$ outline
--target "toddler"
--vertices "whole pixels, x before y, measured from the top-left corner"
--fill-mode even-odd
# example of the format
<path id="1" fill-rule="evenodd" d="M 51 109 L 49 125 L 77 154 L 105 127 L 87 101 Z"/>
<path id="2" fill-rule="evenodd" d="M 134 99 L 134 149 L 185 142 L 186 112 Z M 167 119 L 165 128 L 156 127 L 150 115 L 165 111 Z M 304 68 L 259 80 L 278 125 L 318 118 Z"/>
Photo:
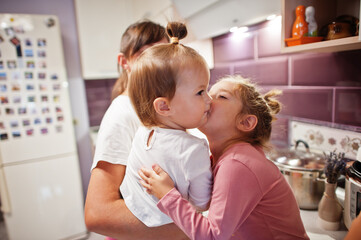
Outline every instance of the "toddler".
<path id="1" fill-rule="evenodd" d="M 198 211 L 207 210 L 211 192 L 212 178 L 210 166 L 209 150 L 206 140 L 198 138 L 187 133 L 186 129 L 199 127 L 207 122 L 211 99 L 207 93 L 210 74 L 205 60 L 193 49 L 178 43 L 187 35 L 187 30 L 184 24 L 173 22 L 168 24 L 166 31 L 170 38 L 172 43 L 156 45 L 144 51 L 134 63 L 129 80 L 129 96 L 139 118 L 144 126 L 139 128 L 134 138 L 131 151 L 128 160 L 125 177 L 120 189 L 127 206 L 132 213 L 148 227 L 153 227 L 163 225 L 172 222 L 170 218 L 159 210 L 156 205 L 158 201 L 155 197 L 149 195 L 141 185 L 137 171 L 142 167 L 150 167 L 156 163 L 168 172 L 181 195 L 191 203 Z"/>

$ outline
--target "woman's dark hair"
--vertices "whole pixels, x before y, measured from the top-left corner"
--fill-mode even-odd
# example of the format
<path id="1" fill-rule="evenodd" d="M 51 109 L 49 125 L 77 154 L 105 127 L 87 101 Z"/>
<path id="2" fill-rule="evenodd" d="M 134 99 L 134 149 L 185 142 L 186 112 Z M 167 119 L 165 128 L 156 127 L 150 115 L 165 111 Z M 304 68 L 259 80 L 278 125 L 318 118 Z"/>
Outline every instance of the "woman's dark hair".
<path id="1" fill-rule="evenodd" d="M 138 52 L 143 46 L 158 42 L 164 39 L 169 40 L 164 27 L 160 25 L 150 21 L 143 21 L 132 24 L 128 27 L 123 34 L 121 39 L 120 52 L 124 54 L 125 58 L 128 60 Z M 115 84 L 112 91 L 112 100 L 122 93 L 126 90 L 128 83 L 128 76 L 126 71 L 120 70 L 118 65 L 118 71 L 121 73 Z"/>

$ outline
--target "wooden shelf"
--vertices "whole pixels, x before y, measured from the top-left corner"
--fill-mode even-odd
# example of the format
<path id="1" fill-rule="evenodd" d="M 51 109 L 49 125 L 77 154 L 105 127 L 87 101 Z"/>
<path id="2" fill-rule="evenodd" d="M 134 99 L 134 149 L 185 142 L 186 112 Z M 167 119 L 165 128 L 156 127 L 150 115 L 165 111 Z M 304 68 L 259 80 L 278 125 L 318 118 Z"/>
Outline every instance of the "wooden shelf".
<path id="1" fill-rule="evenodd" d="M 298 5 L 310 6 L 314 6 L 316 11 L 315 17 L 318 24 L 318 29 L 332 22 L 337 16 L 344 15 L 350 15 L 360 19 L 360 0 L 282 0 L 282 24 L 281 53 L 286 53 L 305 52 L 309 51 L 316 52 L 334 52 L 361 49 L 361 41 L 360 30 L 358 36 L 349 37 L 340 39 L 324 41 L 313 43 L 305 44 L 289 47 L 286 46 L 284 39 L 292 37 L 292 26 L 295 19 L 295 10 Z"/>

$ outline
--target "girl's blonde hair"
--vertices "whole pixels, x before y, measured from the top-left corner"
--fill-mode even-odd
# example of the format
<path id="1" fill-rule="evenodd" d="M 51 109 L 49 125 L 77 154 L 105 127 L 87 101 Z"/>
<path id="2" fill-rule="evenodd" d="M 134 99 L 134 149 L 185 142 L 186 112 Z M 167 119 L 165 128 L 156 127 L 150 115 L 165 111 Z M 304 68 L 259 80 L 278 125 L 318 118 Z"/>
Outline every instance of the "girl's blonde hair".
<path id="1" fill-rule="evenodd" d="M 171 40 L 171 43 L 159 44 L 153 46 L 147 49 L 138 57 L 133 66 L 130 75 L 128 93 L 132 103 L 141 122 L 147 127 L 156 126 L 160 124 L 157 118 L 157 115 L 153 106 L 153 101 L 159 97 L 165 97 L 171 100 L 174 96 L 179 79 L 181 74 L 185 68 L 192 68 L 195 72 L 199 69 L 205 68 L 209 71 L 206 63 L 203 57 L 198 54 L 195 50 L 189 47 L 179 44 L 179 40 L 183 39 L 187 34 L 187 30 L 184 24 L 177 22 L 170 22 L 167 26 L 166 31 Z"/>
<path id="2" fill-rule="evenodd" d="M 283 93 L 279 90 L 272 90 L 263 95 L 261 95 L 255 83 L 253 83 L 248 79 L 242 77 L 238 75 L 233 76 L 226 76 L 218 81 L 228 81 L 236 84 L 233 90 L 234 95 L 240 99 L 243 104 L 241 111 L 239 114 L 240 117 L 246 114 L 256 115 L 258 122 L 254 130 L 247 135 L 247 139 L 242 139 L 242 141 L 246 141 L 255 146 L 260 146 L 267 149 L 270 147 L 268 143 L 271 135 L 272 127 L 272 122 L 277 119 L 275 115 L 280 112 L 281 108 L 281 104 L 275 97 Z"/>
<path id="3" fill-rule="evenodd" d="M 120 52 L 124 54 L 124 57 L 128 60 L 138 52 L 143 46 L 158 42 L 164 39 L 169 40 L 164 27 L 160 25 L 150 21 L 140 21 L 142 22 L 137 22 L 129 26 L 122 35 L 120 47 Z M 118 63 L 118 71 L 120 75 L 115 84 L 112 90 L 112 100 L 125 91 L 127 87 L 128 81 L 128 75 L 126 71 L 122 70 Z"/>

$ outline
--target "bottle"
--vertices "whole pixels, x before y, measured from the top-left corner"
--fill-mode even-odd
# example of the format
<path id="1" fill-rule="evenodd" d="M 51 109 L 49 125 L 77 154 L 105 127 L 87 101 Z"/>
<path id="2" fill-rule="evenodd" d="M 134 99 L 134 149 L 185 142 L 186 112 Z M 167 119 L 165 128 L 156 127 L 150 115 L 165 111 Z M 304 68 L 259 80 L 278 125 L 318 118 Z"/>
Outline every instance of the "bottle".
<path id="1" fill-rule="evenodd" d="M 305 13 L 306 19 L 305 19 L 308 24 L 308 36 L 316 37 L 318 35 L 317 31 L 317 27 L 318 27 L 317 23 L 315 19 L 315 8 L 312 6 L 308 6 L 305 11 Z"/>
<path id="2" fill-rule="evenodd" d="M 292 32 L 292 37 L 295 38 L 299 38 L 303 36 L 307 36 L 308 32 L 308 25 L 305 19 L 305 6 L 301 5 L 299 5 L 296 9 L 295 11 L 296 15 L 296 19 L 293 25 Z"/>

